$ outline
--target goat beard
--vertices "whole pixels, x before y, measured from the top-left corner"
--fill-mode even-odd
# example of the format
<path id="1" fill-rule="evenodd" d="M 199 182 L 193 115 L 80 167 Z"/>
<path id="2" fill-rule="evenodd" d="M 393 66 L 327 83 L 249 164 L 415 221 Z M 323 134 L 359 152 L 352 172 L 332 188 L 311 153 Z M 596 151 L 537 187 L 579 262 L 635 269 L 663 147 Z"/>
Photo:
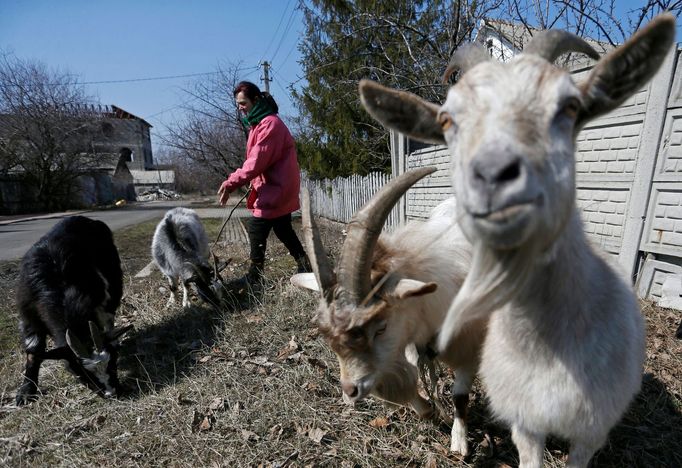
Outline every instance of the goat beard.
<path id="1" fill-rule="evenodd" d="M 449 309 L 439 337 L 439 347 L 442 351 L 456 338 L 466 325 L 473 321 L 486 318 L 496 310 L 528 291 L 533 270 L 537 267 L 535 259 L 542 258 L 541 249 L 536 245 L 528 245 L 517 249 L 507 250 L 494 250 L 480 242 L 474 242 L 471 267 L 462 286 L 455 297 Z"/>

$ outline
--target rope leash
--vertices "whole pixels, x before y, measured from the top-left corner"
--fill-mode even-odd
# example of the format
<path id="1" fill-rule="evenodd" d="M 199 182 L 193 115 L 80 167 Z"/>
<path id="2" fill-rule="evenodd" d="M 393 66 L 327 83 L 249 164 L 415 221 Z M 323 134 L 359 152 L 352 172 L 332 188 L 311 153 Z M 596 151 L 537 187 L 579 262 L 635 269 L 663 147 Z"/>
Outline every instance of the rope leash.
<path id="1" fill-rule="evenodd" d="M 216 246 L 225 228 L 227 223 L 236 209 L 240 204 L 248 195 L 250 192 L 250 188 L 240 199 L 234 206 L 231 210 L 229 214 L 223 223 L 221 228 L 211 248 L 212 251 L 215 246 Z"/>

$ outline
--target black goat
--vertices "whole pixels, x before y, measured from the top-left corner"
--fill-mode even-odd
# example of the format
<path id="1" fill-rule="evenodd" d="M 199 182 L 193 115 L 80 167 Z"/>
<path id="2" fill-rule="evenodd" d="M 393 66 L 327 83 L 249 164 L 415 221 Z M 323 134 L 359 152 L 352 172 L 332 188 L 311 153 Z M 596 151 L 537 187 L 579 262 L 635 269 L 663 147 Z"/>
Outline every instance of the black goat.
<path id="1" fill-rule="evenodd" d="M 87 386 L 102 396 L 115 396 L 119 385 L 117 373 L 118 338 L 132 326 L 114 329 L 114 317 L 122 296 L 122 273 L 120 261 L 111 230 L 103 222 L 76 215 L 61 221 L 31 247 L 22 260 L 17 293 L 20 332 L 26 356 L 24 381 L 17 391 L 16 401 L 19 406 L 37 397 L 39 369 L 42 361 L 49 359 L 65 359 L 68 367 Z M 46 352 L 46 335 L 52 336 L 54 348 Z"/>

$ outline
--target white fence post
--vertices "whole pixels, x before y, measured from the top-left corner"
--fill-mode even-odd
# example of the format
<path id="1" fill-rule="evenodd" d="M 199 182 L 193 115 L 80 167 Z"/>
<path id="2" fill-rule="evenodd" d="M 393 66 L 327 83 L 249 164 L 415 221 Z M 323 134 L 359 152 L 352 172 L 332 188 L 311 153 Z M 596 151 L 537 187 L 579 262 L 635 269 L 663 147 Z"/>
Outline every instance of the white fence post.
<path id="1" fill-rule="evenodd" d="M 355 213 L 380 189 L 391 179 L 390 175 L 378 172 L 374 172 L 365 176 L 355 175 L 345 178 L 310 180 L 304 172 L 301 177 L 301 186 L 306 187 L 310 193 L 312 210 L 314 214 L 339 222 L 346 223 L 350 221 Z M 396 207 L 389 215 L 386 226 L 389 230 L 396 227 L 400 221 L 399 207 Z"/>
<path id="2" fill-rule="evenodd" d="M 675 59 L 677 52 L 677 47 L 673 47 L 660 69 L 652 81 L 648 98 L 635 171 L 636 176 L 633 182 L 624 225 L 622 245 L 618 261 L 632 278 L 636 272 L 636 263 L 652 183 L 652 179 L 665 120 L 669 93 L 674 73 Z"/>

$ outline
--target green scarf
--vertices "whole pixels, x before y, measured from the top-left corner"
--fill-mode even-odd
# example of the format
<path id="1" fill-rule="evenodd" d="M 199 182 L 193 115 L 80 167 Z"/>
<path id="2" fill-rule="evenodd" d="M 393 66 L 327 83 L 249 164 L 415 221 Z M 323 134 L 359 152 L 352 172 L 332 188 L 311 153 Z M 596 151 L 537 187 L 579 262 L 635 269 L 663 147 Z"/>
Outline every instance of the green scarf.
<path id="1" fill-rule="evenodd" d="M 260 97 L 262 98 L 258 99 L 249 113 L 241 119 L 244 126 L 247 130 L 250 126 L 254 126 L 258 124 L 265 117 L 276 113 L 268 101 L 265 97 Z"/>

